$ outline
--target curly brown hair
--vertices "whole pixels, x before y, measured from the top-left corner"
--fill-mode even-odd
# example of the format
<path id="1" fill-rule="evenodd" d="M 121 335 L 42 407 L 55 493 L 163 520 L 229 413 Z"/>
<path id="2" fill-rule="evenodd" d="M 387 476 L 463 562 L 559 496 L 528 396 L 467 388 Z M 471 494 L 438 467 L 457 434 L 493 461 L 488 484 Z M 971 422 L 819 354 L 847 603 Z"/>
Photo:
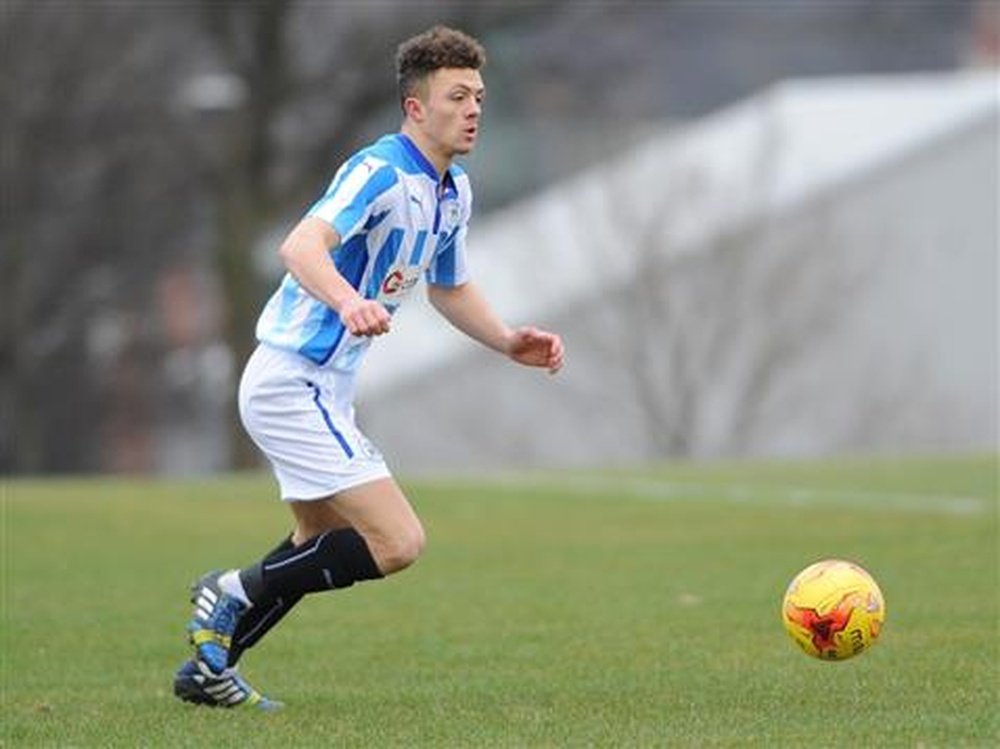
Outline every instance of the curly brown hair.
<path id="1" fill-rule="evenodd" d="M 461 31 L 441 25 L 437 25 L 401 43 L 397 49 L 396 59 L 397 82 L 401 102 L 414 94 L 417 86 L 436 70 L 444 68 L 466 68 L 478 70 L 486 64 L 486 51 L 475 38 Z"/>

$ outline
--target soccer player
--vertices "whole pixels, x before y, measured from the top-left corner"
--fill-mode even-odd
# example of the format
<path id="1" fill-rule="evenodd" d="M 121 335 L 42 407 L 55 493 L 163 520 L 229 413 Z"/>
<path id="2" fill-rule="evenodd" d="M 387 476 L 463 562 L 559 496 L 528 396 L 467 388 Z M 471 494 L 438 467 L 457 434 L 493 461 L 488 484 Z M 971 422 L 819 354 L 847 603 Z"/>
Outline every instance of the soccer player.
<path id="1" fill-rule="evenodd" d="M 481 123 L 485 52 L 476 40 L 458 30 L 437 26 L 400 44 L 395 58 L 403 116 L 401 128 L 355 154 L 340 167 L 327 190 L 285 239 L 279 251 L 288 271 L 257 322 L 258 347 L 247 362 L 239 388 L 240 415 L 246 430 L 268 459 L 294 519 L 294 533 L 250 567 L 207 573 L 192 587 L 193 616 L 187 628 L 195 653 L 175 675 L 174 691 L 182 700 L 215 706 L 272 709 L 280 705 L 252 688 L 235 668 L 242 653 L 263 637 L 305 594 L 344 588 L 401 571 L 419 558 L 425 542 L 422 525 L 380 454 L 356 426 L 353 403 L 357 371 L 373 338 L 389 332 L 394 312 L 424 275 L 430 302 L 451 324 L 475 340 L 521 364 L 557 372 L 563 364 L 564 348 L 560 336 L 532 327 L 509 328 L 497 315 L 468 276 L 465 244 L 472 199 L 468 177 L 452 160 L 473 150 Z"/>

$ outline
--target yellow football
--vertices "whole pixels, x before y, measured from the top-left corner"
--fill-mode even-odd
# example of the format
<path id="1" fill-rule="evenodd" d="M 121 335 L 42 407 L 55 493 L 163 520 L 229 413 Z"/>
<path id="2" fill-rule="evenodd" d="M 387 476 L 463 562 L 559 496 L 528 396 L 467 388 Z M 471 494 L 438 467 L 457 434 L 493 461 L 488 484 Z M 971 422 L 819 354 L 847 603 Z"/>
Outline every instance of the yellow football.
<path id="1" fill-rule="evenodd" d="M 851 562 L 831 559 L 814 563 L 797 574 L 787 588 L 782 605 L 782 619 L 787 632 L 806 654 L 825 660 L 845 660 L 866 651 L 878 638 L 885 620 L 886 609 L 883 594 L 873 577 L 863 568 Z"/>

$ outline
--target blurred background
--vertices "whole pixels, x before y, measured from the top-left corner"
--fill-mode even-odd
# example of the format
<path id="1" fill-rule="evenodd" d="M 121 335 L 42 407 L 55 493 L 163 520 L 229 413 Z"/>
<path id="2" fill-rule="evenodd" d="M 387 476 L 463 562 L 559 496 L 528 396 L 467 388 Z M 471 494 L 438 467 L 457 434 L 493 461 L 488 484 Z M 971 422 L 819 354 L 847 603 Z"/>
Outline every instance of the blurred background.
<path id="1" fill-rule="evenodd" d="M 556 328 L 568 342 L 568 367 L 558 379 L 520 370 L 462 340 L 417 299 L 400 311 L 394 335 L 378 342 L 362 375 L 359 421 L 397 469 L 406 473 L 628 463 L 657 459 L 996 450 L 998 426 L 998 84 L 1000 0 L 827 0 L 607 2 L 358 2 L 201 0 L 69 3 L 41 0 L 0 2 L 0 283 L 0 468 L 5 473 L 129 472 L 186 475 L 260 465 L 235 416 L 235 381 L 251 349 L 256 315 L 282 273 L 275 248 L 352 150 L 399 126 L 392 57 L 398 41 L 440 21 L 468 30 L 488 46 L 486 123 L 476 153 L 466 160 L 477 198 L 469 242 L 474 275 L 506 318 Z"/>

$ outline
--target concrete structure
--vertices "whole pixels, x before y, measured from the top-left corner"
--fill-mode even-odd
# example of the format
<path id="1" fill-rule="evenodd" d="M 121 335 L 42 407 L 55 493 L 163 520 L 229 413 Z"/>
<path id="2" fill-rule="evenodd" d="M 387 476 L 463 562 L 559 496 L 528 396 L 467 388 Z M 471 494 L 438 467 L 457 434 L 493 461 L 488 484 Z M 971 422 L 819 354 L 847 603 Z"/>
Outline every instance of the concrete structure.
<path id="1" fill-rule="evenodd" d="M 679 132 L 669 132 L 609 164 L 472 225 L 470 241 L 474 274 L 506 318 L 548 324 L 564 333 L 569 351 L 565 374 L 553 379 L 496 361 L 448 329 L 425 305 L 412 304 L 400 314 L 397 332 L 374 347 L 362 384 L 361 421 L 402 472 L 617 463 L 671 456 L 813 455 L 842 452 L 995 449 L 997 444 L 998 119 L 1000 103 L 996 71 L 972 74 L 811 80 L 787 82 Z"/>

